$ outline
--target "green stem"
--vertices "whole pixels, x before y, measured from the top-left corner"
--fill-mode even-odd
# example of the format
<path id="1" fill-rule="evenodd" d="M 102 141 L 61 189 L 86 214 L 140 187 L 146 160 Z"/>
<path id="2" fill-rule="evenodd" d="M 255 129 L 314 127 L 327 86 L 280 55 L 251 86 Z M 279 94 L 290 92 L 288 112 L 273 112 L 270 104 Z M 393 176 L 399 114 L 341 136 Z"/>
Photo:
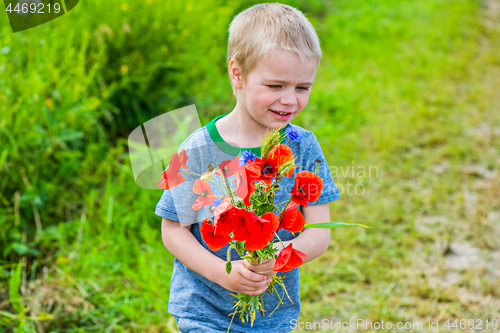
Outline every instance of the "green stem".
<path id="1" fill-rule="evenodd" d="M 195 176 L 201 177 L 201 175 L 195 173 L 184 171 L 180 171 L 179 169 L 179 172 L 183 173 L 197 175 Z"/>
<path id="2" fill-rule="evenodd" d="M 316 163 L 316 168 L 314 173 L 317 174 L 317 173 L 320 163 Z"/>
<path id="3" fill-rule="evenodd" d="M 221 188 L 226 195 L 229 195 L 227 191 L 226 193 L 226 190 L 222 189 L 221 185 L 222 186 L 224 186 L 224 183 L 221 181 L 216 177 L 213 178 L 218 181 L 218 184 L 219 188 Z M 221 171 L 219 170 L 221 169 L 216 168 L 216 170 L 218 170 L 221 175 L 220 178 L 224 177 Z M 221 186 L 219 186 L 220 183 Z M 214 172 L 215 174 L 215 169 Z M 229 192 L 230 194 L 230 191 Z M 232 195 L 231 196 L 232 198 Z"/>
<path id="4" fill-rule="evenodd" d="M 283 247 L 284 250 L 285 247 L 283 243 L 275 231 L 274 233 L 275 235 L 278 239 Z"/>
<path id="5" fill-rule="evenodd" d="M 228 333 L 230 332 L 230 328 L 234 319 L 234 318 L 236 314 L 236 309 L 234 312 L 229 326 L 227 332 Z"/>
<path id="6" fill-rule="evenodd" d="M 228 194 L 225 189 L 220 186 L 219 186 L 220 185 L 212 180 L 208 180 L 213 183 L 219 187 L 222 191 L 223 193 L 227 195 Z M 201 175 L 195 173 L 183 171 L 179 171 L 182 173 L 192 174 L 197 176 L 201 177 Z"/>
<path id="7" fill-rule="evenodd" d="M 233 183 L 234 185 L 233 181 L 231 181 L 229 182 L 231 190 L 233 190 Z M 234 193 L 236 190 L 236 186 L 234 186 Z M 229 180 L 231 180 L 230 177 Z"/>
<path id="8" fill-rule="evenodd" d="M 227 177 L 225 177 L 222 173 L 221 171 L 221 178 L 223 178 L 227 189 L 228 189 L 229 193 L 230 197 L 231 196 L 233 203 L 234 205 L 235 203 L 235 201 L 234 196 L 228 182 Z"/>
<path id="9" fill-rule="evenodd" d="M 280 219 L 279 217 L 280 222 L 281 222 L 284 212 L 286 209 L 289 203 L 291 202 L 292 198 L 291 196 L 290 198 L 287 202 L 280 215 Z"/>
<path id="10" fill-rule="evenodd" d="M 223 193 L 227 195 L 228 194 L 220 185 L 215 182 L 211 180 L 210 181 L 219 187 L 223 192 Z"/>
<path id="11" fill-rule="evenodd" d="M 277 290 L 274 285 L 274 283 L 272 286 L 278 297 L 280 301 L 280 304 L 283 305 L 283 303 L 282 299 L 279 294 Z"/>
<path id="12" fill-rule="evenodd" d="M 283 288 L 283 289 L 288 298 L 292 303 L 293 305 L 293 302 L 290 297 L 282 280 L 280 280 L 276 282 Z"/>

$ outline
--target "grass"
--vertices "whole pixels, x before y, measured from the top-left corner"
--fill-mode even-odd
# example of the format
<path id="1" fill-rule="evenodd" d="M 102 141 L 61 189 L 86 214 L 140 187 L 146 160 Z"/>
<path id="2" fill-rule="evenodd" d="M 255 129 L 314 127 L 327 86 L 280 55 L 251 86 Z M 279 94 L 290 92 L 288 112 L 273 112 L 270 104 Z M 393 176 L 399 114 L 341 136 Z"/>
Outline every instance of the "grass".
<path id="1" fill-rule="evenodd" d="M 324 55 L 309 104 L 295 122 L 315 132 L 335 175 L 334 180 L 345 189 L 340 200 L 331 204 L 332 220 L 368 224 L 373 229 L 351 228 L 334 230 L 328 253 L 301 268 L 302 322 L 363 320 L 396 322 L 439 320 L 441 332 L 446 319 L 500 319 L 500 286 L 498 281 L 500 197 L 498 167 L 500 163 L 499 56 L 499 21 L 493 2 L 426 0 L 416 1 L 387 1 L 286 2 L 305 10 L 320 36 Z M 25 32 L 11 34 L 5 17 L 0 17 L 0 45 L 10 46 L 10 52 L 0 54 L 0 113 L 0 186 L 1 258 L 0 321 L 3 331 L 52 332 L 175 332 L 175 322 L 167 312 L 172 257 L 161 244 L 160 219 L 153 211 L 162 191 L 141 190 L 134 184 L 125 137 L 139 123 L 170 109 L 195 103 L 204 123 L 217 114 L 230 112 L 234 103 L 224 67 L 225 35 L 231 17 L 254 2 L 235 2 L 231 7 L 209 2 L 195 6 L 170 2 L 154 11 L 155 1 L 128 2 L 128 8 L 116 1 L 97 4 L 81 3 L 65 17 Z M 213 20 L 199 21 L 198 16 L 207 11 Z M 355 184 L 362 195 L 352 195 Z"/>

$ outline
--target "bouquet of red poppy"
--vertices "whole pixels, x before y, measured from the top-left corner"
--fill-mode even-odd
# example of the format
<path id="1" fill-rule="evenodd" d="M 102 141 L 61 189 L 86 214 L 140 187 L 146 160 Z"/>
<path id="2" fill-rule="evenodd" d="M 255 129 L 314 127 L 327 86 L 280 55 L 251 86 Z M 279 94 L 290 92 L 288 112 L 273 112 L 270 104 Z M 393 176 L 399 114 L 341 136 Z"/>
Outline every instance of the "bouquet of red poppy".
<path id="1" fill-rule="evenodd" d="M 298 205 L 306 205 L 317 200 L 321 194 L 324 184 L 323 180 L 316 174 L 321 161 L 316 161 L 316 172 L 302 171 L 296 173 L 289 199 L 279 204 L 274 203 L 274 194 L 283 178 L 292 176 L 297 165 L 291 148 L 287 145 L 291 140 L 300 142 L 300 134 L 289 130 L 283 135 L 277 130 L 268 133 L 261 149 L 261 158 L 257 157 L 249 151 L 244 151 L 241 157 L 221 162 L 217 167 L 210 164 L 204 174 L 194 182 L 193 192 L 200 195 L 191 206 L 196 211 L 207 205 L 214 218 L 206 218 L 201 222 L 200 231 L 204 241 L 211 250 L 216 251 L 229 244 L 227 255 L 226 272 L 231 273 L 231 249 L 235 249 L 241 258 L 259 262 L 269 259 L 275 259 L 274 271 L 287 272 L 303 264 L 308 255 L 294 248 L 291 243 L 280 251 L 272 246 L 276 240 L 281 242 L 276 232 L 281 228 L 294 233 L 300 232 L 306 227 L 336 228 L 351 225 L 364 225 L 335 222 L 306 224 Z M 258 310 L 264 315 L 263 295 L 230 294 L 237 299 L 233 316 L 239 314 L 242 322 L 250 321 L 252 327 Z M 181 173 L 180 168 L 186 168 L 187 157 L 183 149 L 180 154 L 175 153 L 157 186 L 163 189 L 169 189 L 185 181 Z M 283 282 L 284 275 L 275 276 L 266 291 L 270 293 L 276 292 L 281 305 L 285 294 L 289 297 Z M 225 195 L 219 196 L 213 194 L 209 181 L 219 187 Z M 280 284 L 284 293 L 281 297 L 275 286 Z M 285 139 L 285 135 L 289 137 L 286 145 L 280 143 Z"/>

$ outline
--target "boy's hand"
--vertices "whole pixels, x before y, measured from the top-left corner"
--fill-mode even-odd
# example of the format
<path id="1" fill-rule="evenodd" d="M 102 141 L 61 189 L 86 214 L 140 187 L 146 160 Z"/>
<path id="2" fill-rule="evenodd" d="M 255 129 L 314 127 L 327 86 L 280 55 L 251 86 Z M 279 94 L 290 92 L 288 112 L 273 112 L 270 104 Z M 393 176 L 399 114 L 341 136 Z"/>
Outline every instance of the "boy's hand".
<path id="1" fill-rule="evenodd" d="M 275 259 L 273 259 L 263 260 L 261 265 L 259 265 L 258 261 L 250 261 L 250 262 L 246 259 L 244 259 L 245 266 L 250 270 L 256 273 L 262 274 L 266 276 L 268 278 L 272 278 L 277 272 L 272 270 L 274 266 L 275 262 Z"/>
<path id="2" fill-rule="evenodd" d="M 241 293 L 249 295 L 261 295 L 268 287 L 268 283 L 271 283 L 271 278 L 267 278 L 266 275 L 256 273 L 246 268 L 247 264 L 244 260 L 239 260 L 235 261 L 231 261 L 232 265 L 232 269 L 230 274 L 223 272 L 225 276 L 222 280 L 220 284 L 224 288 L 233 292 Z"/>

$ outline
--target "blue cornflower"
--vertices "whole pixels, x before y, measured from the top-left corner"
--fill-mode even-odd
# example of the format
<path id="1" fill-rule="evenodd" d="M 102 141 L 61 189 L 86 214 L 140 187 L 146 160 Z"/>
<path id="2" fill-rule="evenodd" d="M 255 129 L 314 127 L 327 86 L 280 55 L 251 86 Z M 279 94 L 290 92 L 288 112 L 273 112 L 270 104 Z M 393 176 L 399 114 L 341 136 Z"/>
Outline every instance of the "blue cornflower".
<path id="1" fill-rule="evenodd" d="M 302 137 L 302 135 L 291 126 L 289 126 L 285 131 L 285 133 L 291 141 L 295 142 L 297 143 L 301 141 Z"/>
<path id="2" fill-rule="evenodd" d="M 246 150 L 242 152 L 242 155 L 239 160 L 239 165 L 242 166 L 246 164 L 249 160 L 254 161 L 257 156 L 252 152 L 248 150 Z"/>
<path id="3" fill-rule="evenodd" d="M 214 199 L 212 199 L 213 203 L 209 206 L 217 207 L 220 203 L 221 205 L 222 200 L 218 198 Z"/>

